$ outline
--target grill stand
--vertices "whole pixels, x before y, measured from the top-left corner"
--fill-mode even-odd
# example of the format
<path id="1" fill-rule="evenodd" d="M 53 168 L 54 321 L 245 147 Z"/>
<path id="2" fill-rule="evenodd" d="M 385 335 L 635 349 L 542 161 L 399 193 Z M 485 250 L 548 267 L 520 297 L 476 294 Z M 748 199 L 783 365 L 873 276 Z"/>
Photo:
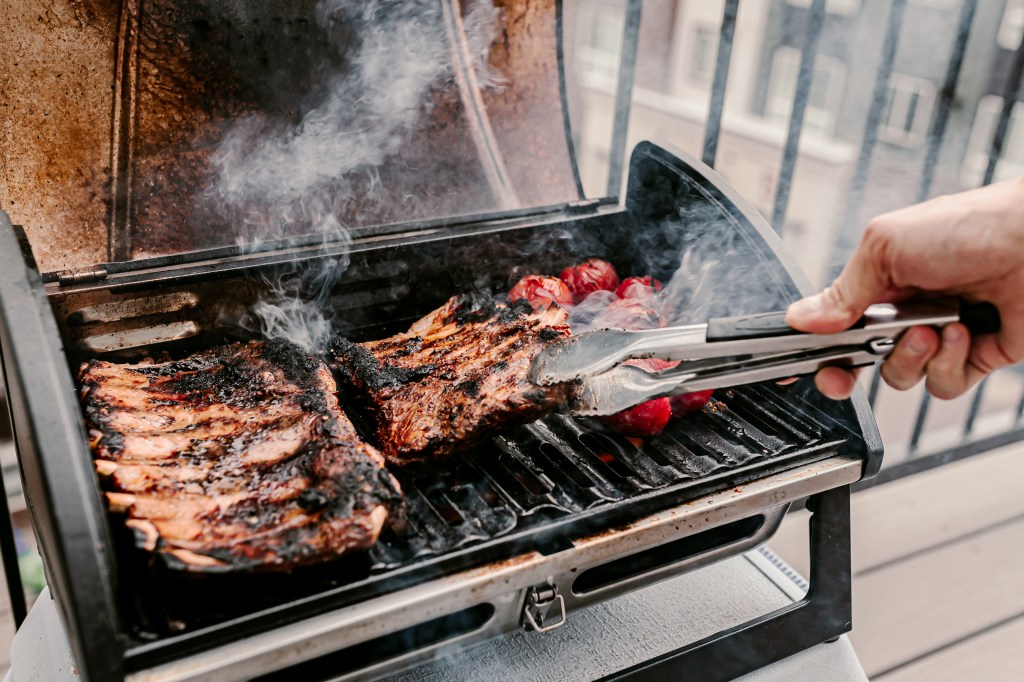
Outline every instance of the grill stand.
<path id="1" fill-rule="evenodd" d="M 727 681 L 761 668 L 816 645 L 833 640 L 852 629 L 850 526 L 850 486 L 846 485 L 817 494 L 808 499 L 807 507 L 812 513 L 810 520 L 810 587 L 804 599 L 753 620 L 608 676 L 604 680 L 684 679 L 693 671 L 700 671 L 701 679 L 707 682 Z"/>

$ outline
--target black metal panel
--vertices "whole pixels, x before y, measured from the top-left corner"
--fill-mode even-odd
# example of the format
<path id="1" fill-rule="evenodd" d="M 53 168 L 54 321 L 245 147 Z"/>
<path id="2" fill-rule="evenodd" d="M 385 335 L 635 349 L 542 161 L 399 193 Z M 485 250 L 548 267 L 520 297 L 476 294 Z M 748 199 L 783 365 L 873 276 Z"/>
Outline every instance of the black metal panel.
<path id="1" fill-rule="evenodd" d="M 21 245 L 5 213 L 0 212 L 0 352 L 11 408 L 25 494 L 47 570 L 47 582 L 59 604 L 61 616 L 82 676 L 88 680 L 115 679 L 120 675 L 123 647 L 117 635 L 119 628 L 115 597 L 116 579 L 110 555 L 111 547 L 103 506 L 88 453 L 88 446 L 74 385 L 63 354 L 59 332 L 33 261 L 24 262 Z"/>
<path id="2" fill-rule="evenodd" d="M 703 640 L 608 676 L 603 680 L 683 680 L 692 678 L 694 671 L 698 671 L 701 682 L 727 682 L 811 647 L 834 639 L 852 629 L 850 527 L 850 486 L 845 486 L 814 496 L 809 500 L 810 518 L 810 552 L 811 566 L 810 587 L 804 599 L 754 620 L 715 634 Z"/>

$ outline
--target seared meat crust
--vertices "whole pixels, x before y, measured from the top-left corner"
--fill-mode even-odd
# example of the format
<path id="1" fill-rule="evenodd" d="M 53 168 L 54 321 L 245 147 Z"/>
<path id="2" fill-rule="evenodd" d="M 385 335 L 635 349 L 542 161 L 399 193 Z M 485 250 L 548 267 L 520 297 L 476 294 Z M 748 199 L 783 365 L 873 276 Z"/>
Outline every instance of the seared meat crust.
<path id="1" fill-rule="evenodd" d="M 479 297 L 458 296 L 412 325 L 406 333 L 358 345 L 337 337 L 328 356 L 345 396 L 373 422 L 379 446 L 389 463 L 400 464 L 442 456 L 472 446 L 507 426 L 531 422 L 564 406 L 572 392 L 572 383 L 540 388 L 529 380 L 529 369 L 535 357 L 547 344 L 570 335 L 566 311 L 555 304 L 536 313 L 524 299 L 507 307 Z"/>
<path id="2" fill-rule="evenodd" d="M 151 551 L 170 566 L 194 571 L 287 570 L 372 546 L 391 512 L 401 503 L 398 484 L 385 469 L 380 452 L 361 440 L 338 405 L 333 377 L 321 360 L 285 342 L 253 342 L 210 349 L 176 362 L 120 364 L 94 360 L 83 365 L 78 376 L 97 470 L 111 491 L 106 494 L 111 510 L 125 512 L 139 546 Z"/>

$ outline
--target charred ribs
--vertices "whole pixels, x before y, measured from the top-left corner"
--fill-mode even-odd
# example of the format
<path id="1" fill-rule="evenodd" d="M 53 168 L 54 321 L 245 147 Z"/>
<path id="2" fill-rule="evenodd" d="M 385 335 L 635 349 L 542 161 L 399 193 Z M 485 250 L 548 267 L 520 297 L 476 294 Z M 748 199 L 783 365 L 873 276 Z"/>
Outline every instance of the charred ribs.
<path id="1" fill-rule="evenodd" d="M 321 360 L 286 342 L 250 342 L 211 349 L 178 361 L 126 365 L 94 360 L 83 365 L 79 375 L 96 468 L 109 485 L 108 500 L 112 510 L 126 513 L 137 543 L 174 568 L 196 571 L 285 570 L 372 546 L 401 495 L 397 484 L 385 468 L 379 452 L 361 440 L 337 403 L 334 379 Z"/>
<path id="2" fill-rule="evenodd" d="M 381 340 L 358 344 L 337 338 L 328 356 L 346 398 L 372 422 L 380 449 L 390 464 L 403 464 L 448 454 L 472 446 L 505 427 L 530 422 L 562 407 L 570 397 L 571 383 L 541 388 L 529 381 L 529 369 L 535 357 L 546 345 L 570 335 L 566 311 L 555 303 L 536 312 L 524 299 L 507 306 L 474 295 L 452 297 L 445 305 L 418 321 L 406 332 Z"/>

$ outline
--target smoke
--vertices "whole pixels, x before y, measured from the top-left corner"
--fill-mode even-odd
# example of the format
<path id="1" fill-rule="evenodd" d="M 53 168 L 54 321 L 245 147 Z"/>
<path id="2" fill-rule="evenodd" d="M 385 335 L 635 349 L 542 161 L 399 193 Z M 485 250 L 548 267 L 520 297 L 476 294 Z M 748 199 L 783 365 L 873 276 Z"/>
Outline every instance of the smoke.
<path id="1" fill-rule="evenodd" d="M 398 153 L 429 111 L 430 89 L 450 83 L 451 58 L 440 3 L 435 0 L 318 0 L 314 20 L 324 35 L 325 50 L 336 50 L 312 65 L 313 103 L 297 122 L 283 122 L 253 115 L 236 122 L 226 134 L 213 160 L 217 178 L 207 193 L 222 214 L 240 229 L 242 247 L 254 249 L 264 242 L 300 234 L 319 236 L 324 244 L 347 246 L 352 237 L 339 216 L 358 191 L 363 202 L 380 186 L 379 168 Z M 262 333 L 269 338 L 287 338 L 310 349 L 323 346 L 332 328 L 325 314 L 325 301 L 347 267 L 347 257 L 314 260 L 300 271 L 266 277 L 267 296 L 252 308 Z M 499 28 L 500 13 L 489 1 L 472 3 L 464 22 L 476 62 L 475 67 L 481 82 L 497 84 L 501 78 L 491 71 L 486 57 Z"/>

